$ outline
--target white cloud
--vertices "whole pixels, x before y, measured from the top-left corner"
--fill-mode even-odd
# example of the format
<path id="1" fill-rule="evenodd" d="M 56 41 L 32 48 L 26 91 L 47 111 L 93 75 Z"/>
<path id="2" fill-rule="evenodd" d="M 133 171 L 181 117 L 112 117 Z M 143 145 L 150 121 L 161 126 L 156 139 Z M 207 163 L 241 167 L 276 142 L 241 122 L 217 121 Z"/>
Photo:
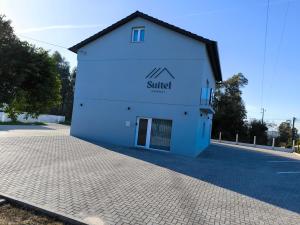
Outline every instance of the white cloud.
<path id="1" fill-rule="evenodd" d="M 64 29 L 81 29 L 103 27 L 103 24 L 86 24 L 84 25 L 55 25 L 39 27 L 35 27 L 22 29 L 18 30 L 17 28 L 17 33 L 25 33 L 38 32 L 51 30 Z"/>

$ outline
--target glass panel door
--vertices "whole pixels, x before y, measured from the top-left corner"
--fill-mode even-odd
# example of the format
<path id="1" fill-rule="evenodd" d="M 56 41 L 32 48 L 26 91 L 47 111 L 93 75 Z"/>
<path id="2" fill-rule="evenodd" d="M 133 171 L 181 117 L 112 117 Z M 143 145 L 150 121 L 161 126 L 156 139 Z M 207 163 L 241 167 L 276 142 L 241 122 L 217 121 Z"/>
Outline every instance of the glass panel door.
<path id="1" fill-rule="evenodd" d="M 172 127 L 172 120 L 152 119 L 151 131 L 150 144 L 150 148 L 166 150 L 170 150 L 171 133 Z"/>
<path id="2" fill-rule="evenodd" d="M 137 143 L 138 146 L 146 146 L 147 138 L 147 131 L 148 123 L 148 119 L 143 118 L 139 118 L 138 125 Z"/>

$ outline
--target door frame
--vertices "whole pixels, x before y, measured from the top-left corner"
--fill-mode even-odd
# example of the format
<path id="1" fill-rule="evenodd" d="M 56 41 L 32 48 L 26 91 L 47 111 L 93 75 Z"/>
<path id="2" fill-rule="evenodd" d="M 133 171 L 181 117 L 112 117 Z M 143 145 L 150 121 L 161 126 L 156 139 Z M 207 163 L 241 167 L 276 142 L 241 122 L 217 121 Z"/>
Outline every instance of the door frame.
<path id="1" fill-rule="evenodd" d="M 136 131 L 135 138 L 135 146 L 141 148 L 150 149 L 150 145 L 151 131 L 152 122 L 152 118 L 146 117 L 137 117 Z M 146 141 L 145 146 L 141 145 L 138 145 L 138 141 L 139 125 L 140 119 L 146 119 L 147 121 L 147 126 Z"/>

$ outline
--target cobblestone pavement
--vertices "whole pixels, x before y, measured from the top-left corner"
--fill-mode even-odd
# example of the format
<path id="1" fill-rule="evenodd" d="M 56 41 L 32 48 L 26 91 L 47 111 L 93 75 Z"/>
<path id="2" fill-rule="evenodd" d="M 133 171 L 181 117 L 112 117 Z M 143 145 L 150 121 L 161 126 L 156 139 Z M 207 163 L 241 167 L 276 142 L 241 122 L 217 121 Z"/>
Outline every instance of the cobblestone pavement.
<path id="1" fill-rule="evenodd" d="M 13 137 L 9 135 L 0 137 L 0 193 L 11 196 L 42 207 L 74 217 L 92 224 L 226 224 L 300 224 L 300 174 L 295 173 L 287 174 L 277 173 L 281 171 L 300 171 L 300 160 L 287 153 L 269 153 L 223 146 L 213 145 L 196 159 L 172 155 L 165 153 L 108 146 L 105 148 L 64 134 L 58 135 L 60 129 L 66 128 L 57 126 L 56 131 L 51 129 L 47 132 L 56 132 L 56 135 L 45 132 L 41 135 L 22 135 Z"/>

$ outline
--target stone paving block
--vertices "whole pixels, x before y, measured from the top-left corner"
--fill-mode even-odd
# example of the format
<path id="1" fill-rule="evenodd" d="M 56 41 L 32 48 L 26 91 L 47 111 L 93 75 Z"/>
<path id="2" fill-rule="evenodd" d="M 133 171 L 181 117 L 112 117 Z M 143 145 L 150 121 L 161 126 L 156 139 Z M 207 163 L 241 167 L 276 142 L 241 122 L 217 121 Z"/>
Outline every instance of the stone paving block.
<path id="1" fill-rule="evenodd" d="M 212 146 L 198 158 L 195 159 L 157 152 L 108 146 L 105 148 L 67 135 L 65 130 L 60 135 L 59 126 L 39 135 L 35 133 L 31 137 L 28 133 L 19 136 L 10 134 L 6 137 L 3 133 L 0 139 L 0 192 L 36 204 L 44 206 L 58 212 L 83 220 L 91 220 L 108 225 L 117 224 L 123 225 L 128 224 L 243 224 L 300 224 L 300 177 L 296 175 L 291 176 L 277 176 L 276 171 L 290 168 L 286 165 L 280 165 L 268 164 L 267 161 L 284 159 L 282 154 L 270 154 L 218 146 Z M 293 169 L 300 168 L 294 165 Z"/>

